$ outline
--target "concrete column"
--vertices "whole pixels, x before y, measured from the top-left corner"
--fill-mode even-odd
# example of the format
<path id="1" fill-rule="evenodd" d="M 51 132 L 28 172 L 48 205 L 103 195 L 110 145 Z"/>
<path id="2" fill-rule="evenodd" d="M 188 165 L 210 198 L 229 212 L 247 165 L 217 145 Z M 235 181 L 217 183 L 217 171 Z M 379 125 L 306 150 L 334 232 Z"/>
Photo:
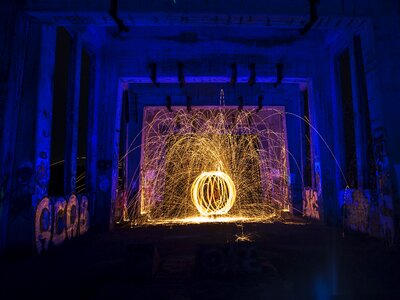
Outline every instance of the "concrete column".
<path id="1" fill-rule="evenodd" d="M 112 229 L 113 223 L 114 206 L 116 197 L 116 191 L 118 176 L 118 146 L 119 138 L 120 116 L 122 101 L 122 92 L 121 88 L 118 84 L 117 71 L 115 64 L 112 63 L 113 59 L 107 56 L 102 56 L 102 74 L 99 103 L 98 118 L 97 179 L 97 185 L 95 209 L 95 221 L 96 227 L 100 230 L 107 230 Z"/>
<path id="2" fill-rule="evenodd" d="M 41 43 L 40 48 L 38 86 L 36 110 L 35 147 L 34 165 L 35 167 L 35 190 L 32 204 L 34 208 L 42 197 L 47 195 L 50 176 L 50 160 L 51 140 L 52 118 L 53 96 L 54 73 L 56 44 L 56 26 L 41 25 Z"/>
<path id="3" fill-rule="evenodd" d="M 18 112 L 15 118 L 15 138 L 13 146 L 13 155 L 11 179 L 11 186 L 8 197 L 9 204 L 7 212 L 8 216 L 6 232 L 7 238 L 7 247 L 12 249 L 13 253 L 30 252 L 33 245 L 33 224 L 34 210 L 37 202 L 47 191 L 47 186 L 49 179 L 49 163 L 51 116 L 53 89 L 54 54 L 55 50 L 55 28 L 37 23 L 31 22 L 27 42 L 30 51 L 26 53 L 22 80 L 18 83 L 22 85 Z"/>
<path id="4" fill-rule="evenodd" d="M 12 150 L 12 161 L 10 177 L 11 183 L 10 188 L 7 192 L 7 199 L 8 205 L 6 213 L 7 215 L 7 228 L 6 233 L 7 243 L 7 247 L 14 254 L 25 251 L 31 247 L 33 239 L 33 218 L 32 197 L 34 193 L 35 180 L 34 175 L 35 127 L 39 69 L 39 65 L 41 38 L 41 26 L 37 23 L 31 22 L 29 26 L 27 45 L 27 52 L 25 58 L 24 68 L 22 74 L 19 109 L 16 115 L 14 144 Z"/>
<path id="5" fill-rule="evenodd" d="M 97 163 L 97 155 L 98 133 L 98 104 L 100 95 L 99 91 L 100 85 L 100 81 L 101 61 L 100 56 L 97 51 L 96 54 L 92 54 L 90 60 L 90 76 L 89 99 L 89 108 L 88 131 L 88 142 L 87 170 L 86 175 L 87 179 L 86 183 L 88 186 L 87 190 L 90 195 L 90 213 L 92 217 L 94 214 L 96 185 Z"/>
<path id="6" fill-rule="evenodd" d="M 2 124 L 2 136 L 0 148 L 0 240 L 0 252 L 6 247 L 7 226 L 10 196 L 9 191 L 11 190 L 12 178 L 12 169 L 14 158 L 14 153 L 18 124 L 18 118 L 20 110 L 22 85 L 23 74 L 25 62 L 25 57 L 29 24 L 28 20 L 20 13 L 16 13 L 15 8 L 13 12 L 6 10 L 2 12 L 13 14 L 12 23 L 7 23 L 6 29 L 10 29 L 9 41 L 11 49 L 10 64 L 7 83 L 7 97 L 5 102 L 4 115 L 4 121 Z M 7 45 L 1 46 L 6 47 Z"/>

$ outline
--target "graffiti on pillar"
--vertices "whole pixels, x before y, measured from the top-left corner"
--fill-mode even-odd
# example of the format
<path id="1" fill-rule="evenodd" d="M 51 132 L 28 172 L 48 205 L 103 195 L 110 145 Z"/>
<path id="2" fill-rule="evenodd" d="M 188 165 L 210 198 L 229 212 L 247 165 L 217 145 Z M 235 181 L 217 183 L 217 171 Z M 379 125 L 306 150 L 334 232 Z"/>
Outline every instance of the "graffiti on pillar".
<path id="1" fill-rule="evenodd" d="M 66 224 L 67 236 L 69 240 L 76 237 L 78 230 L 79 221 L 78 210 L 79 210 L 78 205 L 78 200 L 76 196 L 75 195 L 71 195 L 68 202 L 66 213 Z"/>
<path id="2" fill-rule="evenodd" d="M 36 176 L 37 182 L 41 182 L 47 178 L 48 178 L 48 168 L 46 166 L 44 161 L 41 161 L 37 166 L 36 172 Z"/>
<path id="3" fill-rule="evenodd" d="M 35 206 L 37 201 L 44 197 L 47 193 L 47 187 L 49 180 L 50 175 L 49 172 L 49 168 L 47 160 L 47 153 L 42 151 L 39 155 L 40 158 L 36 166 L 36 178 L 35 191 L 35 195 L 33 205 Z"/>
<path id="4" fill-rule="evenodd" d="M 35 213 L 35 245 L 37 253 L 39 254 L 49 249 L 50 244 L 57 246 L 62 245 L 66 240 L 70 240 L 84 234 L 88 231 L 90 226 L 89 201 L 86 196 L 81 196 L 80 201 L 76 195 L 71 195 L 67 200 L 63 198 L 51 199 L 47 197 L 42 198 L 37 205 Z"/>
<path id="5" fill-rule="evenodd" d="M 83 234 L 87 232 L 89 228 L 90 224 L 89 213 L 88 209 L 89 207 L 89 202 L 86 196 L 82 196 L 80 205 L 80 209 L 79 228 L 80 234 Z"/>
<path id="6" fill-rule="evenodd" d="M 376 164 L 376 171 L 378 199 L 376 211 L 378 212 L 380 226 L 379 235 L 392 244 L 394 237 L 393 205 L 390 172 L 390 168 L 386 145 L 385 134 L 381 131 L 374 139 L 374 156 Z"/>
<path id="7" fill-rule="evenodd" d="M 52 235 L 53 211 L 53 207 L 51 202 L 49 198 L 45 196 L 39 203 L 36 210 L 35 219 L 35 243 L 36 249 L 39 255 L 43 251 L 48 249 L 51 239 Z"/>
<path id="8" fill-rule="evenodd" d="M 369 212 L 370 202 L 370 198 L 368 194 L 361 190 L 353 190 L 355 191 L 348 190 L 345 196 L 345 224 L 350 228 L 355 231 L 363 232 L 366 233 L 368 229 Z"/>
<path id="9" fill-rule="evenodd" d="M 320 219 L 320 216 L 318 202 L 318 195 L 317 191 L 316 191 L 311 188 L 305 187 L 303 193 L 303 214 L 304 216 L 318 220 Z"/>
<path id="10" fill-rule="evenodd" d="M 67 203 L 65 199 L 61 198 L 58 198 L 54 204 L 53 232 L 53 236 L 52 240 L 53 244 L 57 246 L 61 245 L 64 241 L 66 237 L 66 207 Z"/>
<path id="11" fill-rule="evenodd" d="M 126 222 L 130 221 L 130 217 L 129 219 L 127 204 L 128 194 L 126 191 L 122 190 L 123 191 L 117 191 L 117 195 L 115 207 L 115 212 L 114 216 L 117 221 L 117 223 L 122 222 L 120 221 Z"/>
<path id="12" fill-rule="evenodd" d="M 11 192 L 10 197 L 9 223 L 20 222 L 24 222 L 29 219 L 31 212 L 32 196 L 34 192 L 34 173 L 31 162 L 23 162 L 15 172 L 14 187 Z"/>
<path id="13" fill-rule="evenodd" d="M 389 165 L 389 161 L 386 149 L 385 142 L 383 135 L 381 135 L 374 139 L 374 152 L 376 161 L 378 188 L 381 194 L 391 194 L 390 184 Z"/>
<path id="14" fill-rule="evenodd" d="M 321 168 L 320 163 L 321 162 L 317 161 L 315 163 L 315 180 L 317 192 L 317 196 L 321 196 L 322 194 L 322 190 L 321 173 Z"/>

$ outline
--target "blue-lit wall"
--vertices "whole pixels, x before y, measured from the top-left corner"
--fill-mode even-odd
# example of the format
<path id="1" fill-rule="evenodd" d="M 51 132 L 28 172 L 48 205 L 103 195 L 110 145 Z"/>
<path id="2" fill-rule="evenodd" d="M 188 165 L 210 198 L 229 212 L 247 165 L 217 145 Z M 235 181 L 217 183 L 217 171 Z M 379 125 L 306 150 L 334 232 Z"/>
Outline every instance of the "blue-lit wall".
<path id="1" fill-rule="evenodd" d="M 363 156 L 365 148 L 363 120 L 369 117 L 373 140 L 375 162 L 377 166 L 377 191 L 366 191 L 374 214 L 386 223 L 372 233 L 379 236 L 382 230 L 398 231 L 400 188 L 400 134 L 398 129 L 400 56 L 399 1 L 319 1 L 318 8 L 319 19 L 303 37 L 298 31 L 308 20 L 308 1 L 190 1 L 150 1 L 144 2 L 120 1 L 119 16 L 130 28 L 130 32 L 119 32 L 108 12 L 109 1 L 43 1 L 13 1 L 1 4 L 1 102 L 0 111 L 1 131 L 0 248 L 14 244 L 29 245 L 32 232 L 33 215 L 38 201 L 47 194 L 49 181 L 52 108 L 57 99 L 53 99 L 53 85 L 57 26 L 64 26 L 71 36 L 74 59 L 70 62 L 71 74 L 69 80 L 66 173 L 65 181 L 68 193 L 75 191 L 76 169 L 74 158 L 77 147 L 77 122 L 79 114 L 80 52 L 84 47 L 91 55 L 87 173 L 86 182 L 91 201 L 90 208 L 94 228 L 105 229 L 112 228 L 116 196 L 123 89 L 128 89 L 130 97 L 129 143 L 140 133 L 144 105 L 165 105 L 166 95 L 171 96 L 172 105 L 186 105 L 186 96 L 192 97 L 192 105 L 218 105 L 220 88 L 224 88 L 226 105 L 238 105 L 237 98 L 243 95 L 245 105 L 257 105 L 258 95 L 264 96 L 264 105 L 283 105 L 288 112 L 304 116 L 302 92 L 308 90 L 312 148 L 312 187 L 318 194 L 321 218 L 326 223 L 342 224 L 345 183 L 340 169 L 345 167 L 341 109 L 335 58 L 345 49 L 349 49 L 355 121 L 357 164 L 358 170 L 369 168 Z M 295 208 L 302 209 L 302 171 L 304 160 L 304 123 L 294 116 L 287 116 L 289 150 L 293 155 L 290 161 L 291 183 Z M 359 108 L 360 90 L 356 71 L 354 37 L 360 35 L 369 114 L 365 117 Z M 139 165 L 140 150 L 129 155 L 128 181 L 138 182 L 133 173 Z M 150 64 L 155 64 L 160 87 L 156 87 L 150 80 Z M 235 88 L 229 85 L 232 62 L 237 65 L 237 81 Z M 277 62 L 283 64 L 283 81 L 275 88 Z M 250 75 L 249 64 L 255 64 L 256 84 L 250 87 L 247 82 Z M 178 81 L 178 63 L 182 64 L 186 84 L 181 88 Z M 136 93 L 138 102 L 138 122 L 134 119 L 133 100 Z M 359 170 L 358 177 L 362 180 L 364 175 Z M 359 184 L 358 189 L 362 191 L 367 189 Z"/>

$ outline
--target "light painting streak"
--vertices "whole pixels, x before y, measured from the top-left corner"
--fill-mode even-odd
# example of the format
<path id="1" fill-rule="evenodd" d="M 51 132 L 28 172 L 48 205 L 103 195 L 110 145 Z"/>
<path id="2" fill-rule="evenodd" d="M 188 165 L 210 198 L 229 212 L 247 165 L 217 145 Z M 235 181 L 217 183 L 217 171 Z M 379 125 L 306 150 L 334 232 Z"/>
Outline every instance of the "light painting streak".
<path id="1" fill-rule="evenodd" d="M 236 188 L 231 178 L 225 173 L 221 171 L 216 171 L 214 172 L 203 172 L 193 182 L 191 190 L 192 200 L 197 209 L 202 216 L 221 215 L 226 214 L 232 207 L 236 199 Z"/>
<path id="2" fill-rule="evenodd" d="M 288 175 L 289 171 L 285 116 L 284 107 L 268 108 L 259 111 L 255 108 L 240 110 L 226 106 L 220 107 L 193 107 L 189 113 L 185 108 L 177 107 L 171 112 L 162 107 L 146 107 L 144 114 L 141 149 L 142 153 L 140 171 L 140 189 L 136 200 L 130 202 L 135 204 L 127 207 L 134 224 L 158 224 L 220 222 L 269 222 L 280 217 L 282 211 L 291 209 Z"/>

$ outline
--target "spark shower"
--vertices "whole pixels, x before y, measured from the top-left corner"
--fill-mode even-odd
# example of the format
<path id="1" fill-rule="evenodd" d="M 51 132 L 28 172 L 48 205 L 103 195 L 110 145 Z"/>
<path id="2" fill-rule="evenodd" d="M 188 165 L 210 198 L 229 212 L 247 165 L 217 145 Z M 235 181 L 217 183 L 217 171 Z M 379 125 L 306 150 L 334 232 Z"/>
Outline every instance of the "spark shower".
<path id="1" fill-rule="evenodd" d="M 221 106 L 213 107 L 192 107 L 191 112 L 184 107 L 174 107 L 174 111 L 169 111 L 163 107 L 145 107 L 142 136 L 140 177 L 140 190 L 136 204 L 128 208 L 131 215 L 140 215 L 140 222 L 152 224 L 198 222 L 257 221 L 267 221 L 279 217 L 282 211 L 291 211 L 288 176 L 289 172 L 285 112 L 283 107 L 266 107 L 260 110 L 254 107 L 246 107 L 239 111 L 237 107 Z"/>

